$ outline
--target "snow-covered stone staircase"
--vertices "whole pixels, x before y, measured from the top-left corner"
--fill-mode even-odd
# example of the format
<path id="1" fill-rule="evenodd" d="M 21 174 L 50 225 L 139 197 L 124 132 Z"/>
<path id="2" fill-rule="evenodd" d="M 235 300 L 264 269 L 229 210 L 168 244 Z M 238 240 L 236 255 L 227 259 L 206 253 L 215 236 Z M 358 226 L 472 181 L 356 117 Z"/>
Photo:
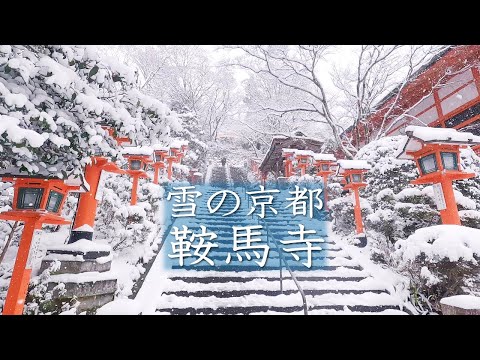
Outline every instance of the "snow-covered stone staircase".
<path id="1" fill-rule="evenodd" d="M 213 267 L 205 262 L 192 266 L 184 266 L 174 265 L 162 287 L 163 292 L 156 304 L 156 313 L 181 314 L 268 314 L 272 313 L 303 314 L 302 297 L 290 274 L 285 267 L 280 256 L 286 261 L 304 292 L 309 314 L 354 313 L 401 313 L 399 300 L 387 291 L 388 285 L 374 278 L 367 272 L 343 249 L 328 237 L 325 231 L 305 238 L 322 238 L 321 251 L 313 251 L 312 266 L 309 270 L 302 263 L 306 261 L 306 252 L 299 252 L 300 260 L 296 260 L 287 252 L 278 253 L 277 247 L 290 247 L 274 242 L 292 237 L 286 231 L 298 230 L 299 220 L 292 217 L 291 208 L 285 209 L 286 203 L 280 199 L 273 204 L 278 213 L 275 217 L 271 215 L 262 220 L 256 215 L 247 215 L 249 208 L 244 191 L 240 188 L 235 188 L 236 192 L 243 196 L 241 208 L 235 213 L 226 217 L 221 216 L 234 207 L 234 198 L 227 197 L 221 209 L 213 215 L 209 213 L 204 201 L 197 209 L 195 218 L 189 219 L 188 227 L 195 232 L 200 231 L 201 224 L 219 236 L 213 242 L 220 246 L 210 250 L 208 257 L 216 263 Z M 236 226 L 261 225 L 268 230 L 268 236 L 262 235 L 262 243 L 268 243 L 270 247 L 267 264 L 262 269 L 254 262 L 259 260 L 252 253 L 251 260 L 246 259 L 243 251 L 239 252 L 243 257 L 241 262 L 232 251 L 232 224 Z M 212 180 L 217 184 L 225 181 L 226 169 L 218 167 L 213 169 Z M 214 192 L 226 187 L 216 189 L 211 188 L 203 196 L 204 200 L 210 197 Z M 230 263 L 225 263 L 229 252 L 232 256 Z M 170 251 L 169 243 L 162 251 Z M 283 274 L 280 282 L 280 267 Z"/>

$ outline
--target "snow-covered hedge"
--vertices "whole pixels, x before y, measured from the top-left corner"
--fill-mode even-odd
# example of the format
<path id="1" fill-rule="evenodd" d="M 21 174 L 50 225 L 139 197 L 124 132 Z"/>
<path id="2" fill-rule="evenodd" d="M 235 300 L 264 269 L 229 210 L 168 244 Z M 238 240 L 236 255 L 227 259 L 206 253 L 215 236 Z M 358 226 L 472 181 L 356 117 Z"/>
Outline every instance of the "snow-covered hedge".
<path id="1" fill-rule="evenodd" d="M 0 169 L 13 166 L 33 174 L 39 172 L 63 178 L 71 174 L 80 174 L 92 155 L 100 153 L 115 160 L 121 158 L 119 146 L 100 125 L 106 124 L 113 127 L 116 132 L 126 135 L 137 145 L 169 145 L 175 136 L 183 133 L 182 120 L 162 102 L 138 91 L 136 71 L 112 58 L 101 58 L 94 47 L 55 45 L 10 46 L 0 44 Z M 107 182 L 103 198 L 98 209 L 95 231 L 98 240 L 108 242 L 115 250 L 117 272 L 121 273 L 121 289 L 126 295 L 130 291 L 133 279 L 137 278 L 142 270 L 137 261 L 147 261 L 153 255 L 160 230 L 162 187 L 141 180 L 139 191 L 139 204 L 133 208 L 129 206 L 132 179 L 125 177 L 111 177 Z M 16 232 L 6 258 L 0 266 L 0 311 L 10 277 L 19 236 L 22 231 L 21 225 Z M 14 193 L 8 184 L 0 184 L 0 211 L 8 210 Z M 78 198 L 69 195 L 62 213 L 68 219 L 73 220 Z M 0 221 L 0 251 L 4 245 L 12 224 Z M 57 226 L 45 226 L 43 230 L 47 233 L 59 231 Z M 63 225 L 62 234 L 69 233 Z"/>
<path id="2" fill-rule="evenodd" d="M 49 173 L 63 178 L 68 173 L 80 173 L 92 154 L 99 151 L 111 157 L 118 156 L 118 146 L 101 127 L 100 123 L 107 123 L 140 144 L 163 142 L 168 145 L 171 130 L 181 131 L 180 121 L 165 104 L 140 92 L 136 87 L 136 77 L 133 70 L 111 59 L 101 59 L 93 47 L 45 45 L 21 46 L 1 45 L 0 50 L 0 161 L 4 166 L 12 165 L 32 173 L 37 173 L 43 168 Z"/>
<path id="3" fill-rule="evenodd" d="M 119 276 L 119 289 L 122 296 L 129 296 L 134 282 L 144 271 L 143 264 L 149 261 L 157 249 L 158 242 L 161 238 L 160 234 L 164 220 L 163 208 L 164 188 L 142 178 L 139 183 L 137 206 L 131 206 L 130 201 L 132 182 L 128 176 L 111 174 L 107 177 L 101 202 L 102 206 L 98 209 L 95 226 L 96 242 L 110 244 L 114 252 L 114 259 L 112 265 L 112 270 L 116 271 Z"/>
<path id="4" fill-rule="evenodd" d="M 475 290 L 478 285 L 480 266 L 478 262 L 480 258 L 480 230 L 458 225 L 438 225 L 420 229 L 404 240 L 400 240 L 396 243 L 394 255 L 399 261 L 399 270 L 410 278 L 410 285 L 413 303 L 421 309 L 427 309 L 440 311 L 440 300 L 444 297 L 460 294 Z"/>

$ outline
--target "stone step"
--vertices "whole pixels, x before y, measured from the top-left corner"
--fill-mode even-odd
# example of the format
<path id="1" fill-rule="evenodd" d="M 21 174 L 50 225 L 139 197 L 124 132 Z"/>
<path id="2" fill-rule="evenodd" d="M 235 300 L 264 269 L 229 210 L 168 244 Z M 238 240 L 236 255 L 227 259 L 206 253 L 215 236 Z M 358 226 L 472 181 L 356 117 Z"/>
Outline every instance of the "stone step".
<path id="1" fill-rule="evenodd" d="M 76 256 L 68 254 L 49 254 L 42 259 L 39 273 L 41 273 L 52 265 L 56 261 L 60 261 L 59 268 L 56 270 L 51 272 L 51 274 L 75 274 L 89 272 L 108 272 L 111 268 L 111 260 L 105 261 L 107 257 L 95 259 L 85 259 L 81 256 Z"/>
<path id="2" fill-rule="evenodd" d="M 228 298 L 233 298 L 251 295 L 264 295 L 271 296 L 288 295 L 298 293 L 299 289 L 285 290 L 282 291 L 278 290 L 271 290 L 255 289 L 253 290 L 248 289 L 244 290 L 220 291 L 205 290 L 197 291 L 181 291 L 163 292 L 164 295 L 174 295 L 178 297 L 205 297 Z M 344 289 L 346 290 L 338 289 L 329 290 L 317 289 L 303 289 L 305 295 L 343 294 L 361 294 L 365 293 L 365 290 L 358 290 Z M 371 293 L 375 293 L 379 294 L 385 291 L 383 288 L 382 290 L 367 290 Z"/>
<path id="3" fill-rule="evenodd" d="M 178 265 L 172 265 L 172 270 L 180 269 L 196 271 L 205 271 L 228 272 L 255 271 L 259 271 L 259 266 L 253 262 L 253 265 L 246 264 L 244 265 L 234 265 L 230 264 L 226 265 L 216 265 L 212 266 L 208 265 L 202 265 L 198 264 L 190 266 L 186 265 L 182 266 Z M 299 265 L 294 265 L 290 263 L 289 265 L 292 271 L 303 271 L 324 270 L 328 271 L 335 270 L 341 266 L 336 266 L 322 265 L 316 266 L 314 262 L 310 269 L 300 263 Z M 267 264 L 263 267 L 263 271 L 272 270 L 277 270 L 280 268 L 277 266 L 269 266 L 268 261 Z M 352 266 L 347 265 L 341 267 L 357 270 L 363 270 L 360 266 L 356 265 Z M 245 261 L 245 263 L 251 263 L 251 261 Z"/>
<path id="4" fill-rule="evenodd" d="M 203 297 L 180 297 L 173 295 L 165 295 L 161 296 L 157 305 L 158 310 L 171 308 L 180 309 L 214 309 L 218 310 L 222 308 L 226 310 L 230 308 L 231 310 L 241 308 L 245 309 L 264 306 L 270 309 L 276 308 L 276 311 L 293 307 L 301 306 L 302 302 L 299 292 L 290 294 L 281 294 L 276 296 L 272 296 L 260 294 L 252 294 L 239 297 L 220 298 L 215 296 Z M 363 292 L 359 294 L 342 294 L 330 293 L 318 295 L 306 295 L 307 305 L 312 309 L 329 306 L 347 306 L 384 307 L 397 308 L 401 305 L 396 298 L 385 292 L 380 293 L 376 292 Z"/>
<path id="5" fill-rule="evenodd" d="M 219 308 L 215 309 L 209 308 L 201 308 L 197 309 L 193 308 L 184 308 L 180 309 L 176 308 L 169 308 L 157 309 L 157 313 L 162 313 L 174 315 L 232 315 L 275 314 L 296 314 L 303 315 L 303 307 L 301 306 L 275 307 L 263 306 L 252 306 L 248 307 L 239 307 Z M 317 306 L 309 307 L 309 314 L 332 314 L 336 312 L 346 313 L 371 314 L 377 313 L 380 315 L 389 314 L 392 312 L 408 315 L 404 312 L 401 312 L 397 306 L 364 306 L 366 305 L 350 306 L 346 307 L 342 305 L 328 305 L 326 306 Z"/>
<path id="6" fill-rule="evenodd" d="M 249 279 L 258 278 L 269 278 L 278 280 L 279 274 L 279 269 L 269 270 L 245 271 L 230 271 L 226 272 L 204 271 L 200 271 L 181 269 L 174 270 L 169 270 L 165 271 L 165 276 L 169 278 L 208 278 L 213 281 L 216 278 L 224 278 L 228 279 L 245 278 Z M 312 270 L 308 272 L 303 272 L 295 273 L 296 279 L 314 279 L 311 281 L 320 281 L 321 279 L 344 278 L 363 278 L 371 275 L 363 269 L 353 269 L 340 266 L 333 270 Z M 288 272 L 285 272 L 287 278 L 289 276 Z"/>
<path id="7" fill-rule="evenodd" d="M 230 281 L 226 282 L 196 283 L 180 278 L 176 280 L 168 279 L 164 285 L 166 289 L 176 289 L 174 290 L 167 290 L 172 293 L 181 291 L 193 294 L 198 291 L 202 291 L 229 292 L 246 290 L 251 291 L 276 291 L 280 289 L 280 276 L 275 279 L 259 278 L 251 278 L 246 281 Z M 344 277 L 339 280 L 330 278 L 319 281 L 313 280 L 309 278 L 301 280 L 298 280 L 303 290 L 308 291 L 320 290 L 323 291 L 338 291 L 336 290 L 361 292 L 372 291 L 386 291 L 385 285 L 371 277 L 366 277 L 359 280 L 356 277 L 355 280 L 346 280 Z M 298 291 L 296 284 L 290 277 L 286 278 L 282 278 L 282 286 L 283 290 Z M 289 273 L 284 272 L 284 276 Z"/>
<path id="8" fill-rule="evenodd" d="M 264 280 L 270 282 L 279 282 L 279 276 L 278 273 L 276 277 L 231 277 L 233 276 L 225 277 L 226 276 L 218 277 L 213 276 L 199 277 L 193 277 L 195 276 L 187 277 L 178 277 L 172 276 L 167 280 L 174 281 L 180 281 L 188 283 L 205 284 L 209 285 L 215 283 L 245 283 L 256 280 Z M 328 277 L 296 276 L 297 281 L 301 282 L 305 282 L 309 281 L 316 282 L 329 281 L 333 280 L 345 282 L 356 282 L 361 281 L 368 278 L 367 276 L 335 277 Z M 284 271 L 283 274 L 283 281 L 292 280 L 288 272 Z"/>

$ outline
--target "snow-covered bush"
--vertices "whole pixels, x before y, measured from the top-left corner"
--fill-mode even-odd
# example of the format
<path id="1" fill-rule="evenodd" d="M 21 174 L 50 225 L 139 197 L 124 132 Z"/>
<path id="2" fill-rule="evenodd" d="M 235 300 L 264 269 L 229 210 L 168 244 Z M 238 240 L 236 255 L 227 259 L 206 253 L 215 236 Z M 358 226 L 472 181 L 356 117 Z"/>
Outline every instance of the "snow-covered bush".
<path id="1" fill-rule="evenodd" d="M 112 126 L 115 132 L 127 136 L 137 145 L 171 144 L 173 134 L 182 133 L 181 119 L 162 102 L 144 94 L 139 90 L 136 71 L 112 58 L 102 58 L 94 47 L 57 45 L 46 45 L 18 46 L 0 45 L 0 168 L 13 166 L 31 174 L 39 173 L 65 178 L 69 174 L 78 175 L 91 160 L 91 156 L 101 154 L 116 160 L 121 158 L 119 146 L 101 126 L 106 125 Z M 111 186 L 116 192 L 110 201 L 100 202 L 97 228 L 99 235 L 108 235 L 115 250 L 127 248 L 138 242 L 149 242 L 158 232 L 155 217 L 160 190 L 154 190 L 143 183 L 140 188 L 139 204 L 136 208 L 124 207 L 129 203 L 130 187 L 123 182 Z M 0 268 L 0 300 L 8 283 L 14 258 L 9 257 Z M 69 195 L 62 213 L 68 219 L 73 220 L 78 198 Z M 3 246 L 11 224 L 1 221 L 0 226 L 0 246 Z M 7 210 L 8 203 L 4 201 L 6 187 L 0 187 L 0 210 Z M 44 232 L 58 231 L 58 226 L 44 226 Z M 11 201 L 12 192 L 8 189 L 7 199 Z M 18 240 L 17 234 L 11 245 L 12 249 Z M 135 254 L 133 262 L 143 255 Z M 16 233 L 21 234 L 21 227 Z"/>
<path id="2" fill-rule="evenodd" d="M 157 248 L 157 244 L 160 239 L 160 231 L 164 221 L 163 208 L 164 187 L 156 185 L 147 180 L 140 179 L 138 190 L 138 200 L 135 206 L 130 205 L 132 182 L 131 178 L 125 175 L 109 175 L 106 179 L 101 204 L 97 212 L 95 227 L 96 241 L 110 244 L 114 252 L 114 261 L 112 265 L 119 275 L 118 285 L 121 293 L 126 296 L 130 295 L 134 280 L 138 278 L 144 270 L 142 265 L 150 260 Z"/>
<path id="3" fill-rule="evenodd" d="M 13 165 L 34 174 L 42 168 L 53 175 L 64 177 L 69 173 L 78 174 L 89 161 L 89 157 L 98 151 L 115 158 L 118 154 L 118 146 L 101 127 L 101 123 L 107 123 L 139 143 L 168 141 L 170 130 L 181 130 L 179 121 L 162 102 L 144 95 L 136 89 L 136 82 L 133 70 L 110 59 L 101 59 L 93 47 L 36 45 L 32 46 L 14 46 L 2 45 L 0 50 L 0 160 L 4 166 Z"/>
<path id="4" fill-rule="evenodd" d="M 156 228 L 156 224 L 159 224 L 158 214 L 160 209 L 160 201 L 163 196 L 163 188 L 159 186 L 142 179 L 140 179 L 137 205 L 130 205 L 132 182 L 131 178 L 125 175 L 112 175 L 107 178 L 105 182 L 105 186 L 101 202 L 102 206 L 98 210 L 96 220 L 96 237 L 100 239 L 105 239 L 112 247 L 114 251 L 121 250 L 132 246 L 136 243 L 146 241 L 149 233 L 154 232 Z"/>
<path id="5" fill-rule="evenodd" d="M 460 210 L 459 213 L 462 225 L 469 227 L 476 228 L 480 229 L 480 211 L 472 210 Z"/>
<path id="6" fill-rule="evenodd" d="M 355 224 L 354 211 L 353 200 L 352 195 L 348 194 L 347 195 L 339 197 L 328 202 L 329 209 L 334 220 L 333 230 L 343 235 L 352 234 L 355 230 Z M 362 217 L 364 218 L 370 215 L 371 211 L 370 205 L 364 198 L 360 198 L 360 202 L 362 213 Z"/>
<path id="7" fill-rule="evenodd" d="M 394 255 L 400 263 L 399 270 L 409 278 L 412 297 L 412 303 L 420 309 L 425 311 L 429 310 L 440 311 L 440 300 L 444 297 L 460 294 L 475 290 L 475 283 L 478 279 L 480 268 L 478 261 L 480 257 L 480 230 L 456 225 L 439 225 L 420 229 L 405 240 L 399 240 L 396 244 L 396 250 Z"/>
<path id="8" fill-rule="evenodd" d="M 438 302 L 441 297 L 458 293 L 460 289 L 471 283 L 474 272 L 479 270 L 475 258 L 461 257 L 456 258 L 440 257 L 429 257 L 425 251 L 419 252 L 407 261 L 402 254 L 418 242 L 424 243 L 428 242 L 438 244 L 433 247 L 439 251 L 440 243 L 449 249 L 450 244 L 444 242 L 444 238 L 440 241 L 427 237 L 428 229 L 442 229 L 440 216 L 433 199 L 433 189 L 431 185 L 411 185 L 410 181 L 418 178 L 418 172 L 414 161 L 396 159 L 396 157 L 406 138 L 405 136 L 384 137 L 368 144 L 357 153 L 356 159 L 365 160 L 373 167 L 365 176 L 368 186 L 361 191 L 363 217 L 372 260 L 385 265 L 407 276 L 410 280 L 412 301 L 421 311 L 438 310 Z M 465 171 L 476 173 L 475 178 L 454 182 L 454 192 L 462 223 L 458 234 L 450 231 L 451 245 L 462 239 L 462 232 L 478 231 L 470 228 L 480 228 L 480 159 L 471 149 L 463 149 L 461 153 L 461 164 Z M 328 202 L 334 219 L 334 230 L 344 235 L 348 235 L 354 233 L 353 207 L 348 195 Z"/>

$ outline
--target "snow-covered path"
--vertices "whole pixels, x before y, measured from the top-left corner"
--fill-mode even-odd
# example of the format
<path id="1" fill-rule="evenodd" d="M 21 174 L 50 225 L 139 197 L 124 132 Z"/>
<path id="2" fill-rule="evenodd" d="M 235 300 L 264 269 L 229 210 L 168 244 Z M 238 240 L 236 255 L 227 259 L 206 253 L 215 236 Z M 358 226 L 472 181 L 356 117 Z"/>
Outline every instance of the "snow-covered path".
<path id="1" fill-rule="evenodd" d="M 293 280 L 287 270 L 283 267 L 282 282 L 280 282 L 280 255 L 275 247 L 271 246 L 268 261 L 262 271 L 255 271 L 255 267 L 246 265 L 235 259 L 228 265 L 182 267 L 166 270 L 165 264 L 166 252 L 171 252 L 171 244 L 167 241 L 157 257 L 135 299 L 135 307 L 145 314 L 303 314 L 302 298 Z M 394 285 L 400 283 L 398 278 L 375 265 L 355 247 L 348 244 L 330 233 L 331 224 L 325 223 L 324 241 L 321 245 L 322 249 L 313 256 L 313 267 L 309 271 L 299 262 L 290 257 L 286 258 L 305 294 L 309 314 L 354 314 L 358 313 L 395 314 L 407 314 L 402 310 L 405 305 L 403 293 L 397 293 Z M 227 236 L 225 230 L 234 221 L 236 225 L 258 224 L 257 217 L 246 216 L 247 208 L 241 208 L 234 215 L 234 219 L 209 214 L 206 208 L 198 207 L 197 216 L 188 220 L 189 229 L 195 229 L 203 225 L 219 235 L 215 241 L 220 246 L 210 253 L 209 258 L 217 260 L 224 259 L 228 252 L 227 244 L 231 244 L 232 239 Z M 285 210 L 283 206 L 278 206 L 279 211 L 277 215 L 264 223 L 274 238 L 297 225 L 298 221 L 292 218 L 291 210 Z M 213 169 L 213 174 L 218 176 L 217 169 Z M 203 195 L 208 197 L 214 190 L 209 193 Z"/>

